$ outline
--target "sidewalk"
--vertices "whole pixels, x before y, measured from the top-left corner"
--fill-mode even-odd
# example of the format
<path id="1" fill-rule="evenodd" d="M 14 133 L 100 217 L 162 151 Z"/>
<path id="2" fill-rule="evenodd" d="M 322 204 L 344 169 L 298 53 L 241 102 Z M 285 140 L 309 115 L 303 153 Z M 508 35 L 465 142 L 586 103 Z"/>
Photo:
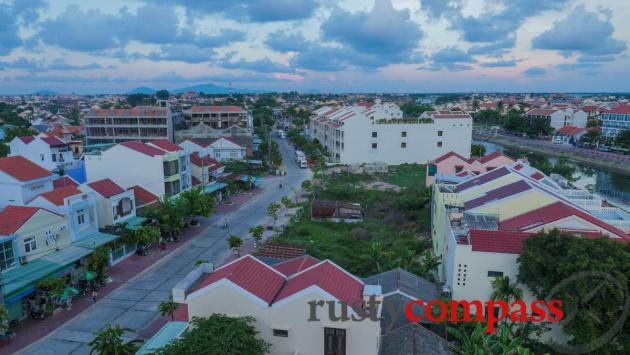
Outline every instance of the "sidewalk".
<path id="1" fill-rule="evenodd" d="M 101 288 L 98 292 L 98 301 L 119 288 L 152 266 L 166 256 L 179 249 L 196 236 L 198 232 L 210 227 L 213 223 L 210 218 L 200 217 L 200 226 L 187 228 L 180 235 L 180 241 L 168 243 L 166 251 L 160 251 L 156 244 L 151 249 L 151 254 L 147 256 L 133 255 L 111 267 L 108 272 L 113 281 Z M 8 354 L 16 352 L 43 338 L 90 307 L 93 303 L 90 295 L 73 299 L 71 309 L 62 310 L 58 313 L 41 320 L 35 320 L 31 318 L 27 318 L 20 322 L 16 328 L 16 336 L 7 344 L 0 347 L 0 354 Z M 228 215 L 261 192 L 262 188 L 255 188 L 250 191 L 233 196 L 230 200 L 230 204 L 217 204 L 214 215 Z"/>

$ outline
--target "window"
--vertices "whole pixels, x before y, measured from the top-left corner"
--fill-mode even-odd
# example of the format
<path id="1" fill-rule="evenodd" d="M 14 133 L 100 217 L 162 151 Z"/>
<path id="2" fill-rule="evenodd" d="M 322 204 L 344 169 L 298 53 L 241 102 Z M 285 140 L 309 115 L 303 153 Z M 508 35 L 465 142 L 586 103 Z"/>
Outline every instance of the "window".
<path id="1" fill-rule="evenodd" d="M 85 223 L 85 209 L 81 209 L 77 211 L 77 223 L 80 225 Z"/>
<path id="2" fill-rule="evenodd" d="M 402 131 L 401 133 L 401 137 L 407 137 L 407 132 L 406 131 Z"/>
<path id="3" fill-rule="evenodd" d="M 25 252 L 28 253 L 37 249 L 36 241 L 35 237 L 24 238 L 24 244 Z"/>
<path id="4" fill-rule="evenodd" d="M 488 271 L 487 275 L 489 276 L 487 277 L 503 277 L 503 272 L 495 271 Z"/>
<path id="5" fill-rule="evenodd" d="M 5 270 L 15 265 L 15 255 L 13 249 L 13 243 L 12 240 L 0 243 L 0 270 Z"/>
<path id="6" fill-rule="evenodd" d="M 49 230 L 45 232 L 45 237 L 47 247 L 48 246 L 57 244 L 56 243 L 56 238 L 53 234 L 51 230 Z"/>
<path id="7" fill-rule="evenodd" d="M 52 157 L 52 161 L 55 162 L 56 162 L 57 158 L 56 160 L 56 156 L 54 153 L 50 156 Z"/>
<path id="8" fill-rule="evenodd" d="M 437 147 L 442 147 L 442 142 L 440 141 L 437 142 Z"/>
<path id="9" fill-rule="evenodd" d="M 406 148 L 406 142 L 401 142 L 401 148 L 404 148 L 402 149 Z"/>
<path id="10" fill-rule="evenodd" d="M 377 138 L 377 132 L 372 132 L 372 138 Z"/>
<path id="11" fill-rule="evenodd" d="M 288 330 L 277 329 L 273 329 L 273 335 L 279 337 L 288 337 Z"/>
<path id="12" fill-rule="evenodd" d="M 43 161 L 45 160 L 45 155 L 44 154 L 40 154 L 40 158 L 42 162 Z"/>
<path id="13" fill-rule="evenodd" d="M 443 131 L 438 131 L 438 136 L 441 136 L 439 137 L 443 136 Z"/>
<path id="14" fill-rule="evenodd" d="M 325 328 L 325 350 L 324 355 L 346 355 L 346 329 L 329 328 Z"/>
<path id="15" fill-rule="evenodd" d="M 377 143 L 372 143 L 372 149 L 377 149 Z"/>
<path id="16" fill-rule="evenodd" d="M 463 171 L 463 166 L 459 165 L 456 165 L 455 168 L 455 173 L 459 173 L 459 172 Z"/>

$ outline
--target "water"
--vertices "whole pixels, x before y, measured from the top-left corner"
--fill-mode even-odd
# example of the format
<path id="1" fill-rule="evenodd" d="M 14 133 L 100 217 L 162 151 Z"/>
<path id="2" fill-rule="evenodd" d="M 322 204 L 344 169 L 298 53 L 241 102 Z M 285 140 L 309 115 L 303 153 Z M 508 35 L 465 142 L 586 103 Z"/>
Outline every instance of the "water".
<path id="1" fill-rule="evenodd" d="M 573 183 L 577 187 L 588 190 L 626 209 L 630 209 L 630 177 L 624 175 L 601 169 L 595 168 L 574 162 L 568 163 L 576 167 L 576 173 L 573 177 L 578 179 Z M 486 148 L 486 155 L 498 150 L 511 157 L 518 158 L 522 158 L 525 154 L 532 165 L 535 167 L 539 164 L 546 162 L 553 164 L 557 161 L 557 158 L 512 148 L 504 147 L 493 143 L 482 141 L 474 141 L 475 144 L 483 144 Z"/>

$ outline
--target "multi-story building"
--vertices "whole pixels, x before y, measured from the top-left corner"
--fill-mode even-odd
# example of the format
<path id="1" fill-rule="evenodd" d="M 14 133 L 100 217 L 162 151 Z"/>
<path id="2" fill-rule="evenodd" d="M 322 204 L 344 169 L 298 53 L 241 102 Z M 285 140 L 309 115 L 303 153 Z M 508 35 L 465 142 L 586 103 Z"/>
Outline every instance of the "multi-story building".
<path id="1" fill-rule="evenodd" d="M 125 189 L 140 185 L 155 195 L 162 197 L 166 195 L 174 196 L 192 187 L 192 182 L 189 153 L 173 143 L 166 140 L 156 140 L 146 143 L 135 141 L 124 142 L 102 150 L 95 150 L 85 155 L 86 173 L 89 182 L 110 178 Z"/>
<path id="2" fill-rule="evenodd" d="M 483 157 L 467 159 L 454 152 L 450 152 L 437 158 L 428 165 L 426 172 L 426 178 L 425 182 L 427 186 L 431 186 L 436 178 L 443 179 L 447 177 L 451 181 L 462 181 L 471 176 L 478 175 L 493 170 L 498 167 L 515 163 L 513 159 L 497 151 Z"/>
<path id="3" fill-rule="evenodd" d="M 524 115 L 525 119 L 530 123 L 535 119 L 545 118 L 549 122 L 550 126 L 557 130 L 567 126 L 571 126 L 585 129 L 588 117 L 588 114 L 582 110 L 574 111 L 570 108 L 550 108 L 548 109 L 536 108 L 526 112 Z"/>
<path id="4" fill-rule="evenodd" d="M 518 268 L 517 258 L 523 252 L 523 243 L 533 234 L 554 229 L 586 238 L 608 238 L 629 241 L 630 215 L 618 209 L 602 206 L 602 201 L 585 191 L 562 187 L 552 179 L 524 162 L 503 166 L 477 176 L 471 175 L 464 181 L 453 183 L 449 177 L 439 177 L 433 186 L 432 217 L 432 236 L 435 255 L 441 257 L 443 262 L 438 269 L 439 278 L 451 292 L 453 299 L 470 300 L 488 300 L 493 292 L 492 283 L 495 277 L 507 276 L 512 280 L 517 280 Z M 535 298 L 527 287 L 521 286 L 527 303 Z"/>
<path id="5" fill-rule="evenodd" d="M 0 158 L 0 208 L 9 205 L 24 205 L 39 194 L 53 190 L 53 181 L 55 176 L 46 169 L 22 156 L 14 156 L 10 157 Z"/>
<path id="6" fill-rule="evenodd" d="M 138 106 L 130 109 L 95 109 L 86 114 L 85 119 L 85 124 L 86 144 L 90 145 L 95 144 L 107 144 L 138 140 L 144 142 L 157 139 L 164 139 L 173 140 L 173 112 L 168 108 L 149 106 Z"/>
<path id="7" fill-rule="evenodd" d="M 41 166 L 50 171 L 59 170 L 57 169 L 66 170 L 76 168 L 78 164 L 74 157 L 74 153 L 67 142 L 55 136 L 23 136 L 21 137 L 15 137 L 10 143 L 10 156 L 15 156 L 20 155 Z"/>
<path id="8" fill-rule="evenodd" d="M 618 133 L 624 130 L 630 130 L 630 105 L 620 105 L 609 110 L 602 112 L 601 116 L 602 126 L 602 135 L 608 138 L 612 138 L 616 137 Z"/>
<path id="9" fill-rule="evenodd" d="M 426 112 L 420 117 L 404 117 L 398 105 L 377 101 L 373 102 L 335 108 L 326 106 L 314 111 L 314 115 L 310 121 L 309 132 L 310 138 L 319 142 L 330 154 L 332 161 L 347 164 L 357 163 L 384 162 L 388 164 L 417 163 L 425 164 L 448 152 L 453 151 L 465 157 L 470 157 L 472 134 L 472 117 L 462 111 L 442 111 Z"/>
<path id="10" fill-rule="evenodd" d="M 98 223 L 100 228 L 112 227 L 119 223 L 123 223 L 128 221 L 136 216 L 134 190 L 125 190 L 109 178 L 91 182 L 81 186 L 81 189 L 94 191 L 96 194 L 98 214 Z"/>
<path id="11" fill-rule="evenodd" d="M 251 114 L 244 108 L 237 106 L 193 106 L 188 110 L 184 111 L 184 115 L 187 121 L 192 125 L 196 125 L 202 123 L 214 129 L 224 129 L 233 126 L 237 126 L 246 129 L 253 129 L 253 119 Z"/>

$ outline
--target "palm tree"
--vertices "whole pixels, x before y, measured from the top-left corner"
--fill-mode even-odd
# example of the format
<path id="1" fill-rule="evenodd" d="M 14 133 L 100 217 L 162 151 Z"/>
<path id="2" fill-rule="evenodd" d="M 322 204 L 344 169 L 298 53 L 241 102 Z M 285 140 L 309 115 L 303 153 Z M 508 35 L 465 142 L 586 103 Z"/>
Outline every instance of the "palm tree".
<path id="1" fill-rule="evenodd" d="M 229 237 L 228 242 L 229 246 L 237 256 L 239 253 L 239 249 L 243 243 L 243 240 L 237 236 L 232 235 L 232 236 Z"/>
<path id="2" fill-rule="evenodd" d="M 499 115 L 501 115 L 503 111 L 504 107 L 504 104 L 502 100 L 499 100 L 497 104 L 497 109 L 499 113 Z"/>
<path id="3" fill-rule="evenodd" d="M 522 298 L 522 291 L 515 283 L 511 283 L 509 277 L 505 276 L 506 277 L 499 277 L 495 278 L 492 282 L 493 292 L 491 296 L 491 300 L 504 300 L 508 302 L 518 300 Z"/>
<path id="4" fill-rule="evenodd" d="M 113 326 L 110 324 L 98 333 L 97 333 L 95 338 L 89 343 L 91 349 L 90 351 L 90 355 L 95 353 L 101 355 L 130 355 L 135 354 L 138 349 L 137 343 L 143 342 L 141 340 L 137 339 L 124 343 L 123 336 L 126 331 L 133 332 L 133 330 L 128 328 L 124 328 L 118 325 Z"/>
<path id="5" fill-rule="evenodd" d="M 174 320 L 174 314 L 178 307 L 178 303 L 174 302 L 171 294 L 169 301 L 161 302 L 158 307 L 159 313 L 163 316 L 169 315 L 171 316 L 171 320 Z"/>
<path id="6" fill-rule="evenodd" d="M 472 107 L 474 111 L 477 111 L 479 108 L 479 101 L 476 99 L 474 99 L 472 103 Z"/>
<path id="7" fill-rule="evenodd" d="M 423 269 L 426 273 L 435 269 L 442 263 L 441 261 L 441 257 L 435 257 L 431 251 L 432 250 L 427 249 L 423 254 Z"/>
<path id="8" fill-rule="evenodd" d="M 460 345 L 461 354 L 467 355 L 471 355 L 494 354 L 496 349 L 493 339 L 492 339 L 494 335 L 485 333 L 484 324 L 482 323 L 476 323 L 475 327 L 470 333 L 460 329 L 448 327 L 447 332 L 453 335 L 458 341 Z"/>
<path id="9" fill-rule="evenodd" d="M 262 240 L 262 236 L 264 232 L 264 228 L 262 225 L 258 225 L 250 228 L 249 231 L 252 235 L 252 237 L 256 242 L 257 246 Z"/>
<path id="10" fill-rule="evenodd" d="M 388 256 L 388 252 L 384 250 L 383 250 L 381 242 L 377 240 L 375 240 L 371 242 L 370 247 L 370 255 L 373 259 L 376 265 L 377 271 L 380 272 L 384 261 L 386 260 Z"/>

